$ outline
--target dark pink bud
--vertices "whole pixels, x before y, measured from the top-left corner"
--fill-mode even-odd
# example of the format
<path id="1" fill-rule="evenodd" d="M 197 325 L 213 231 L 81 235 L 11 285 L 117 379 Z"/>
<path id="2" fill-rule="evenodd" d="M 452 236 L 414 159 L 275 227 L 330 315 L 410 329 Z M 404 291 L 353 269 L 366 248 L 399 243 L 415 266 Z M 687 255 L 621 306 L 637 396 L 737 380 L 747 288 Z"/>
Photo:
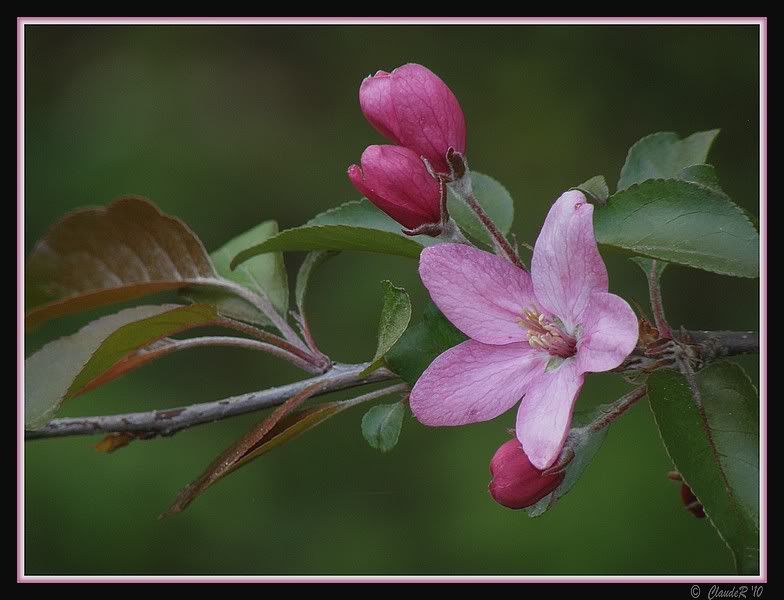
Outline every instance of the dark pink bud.
<path id="1" fill-rule="evenodd" d="M 488 487 L 490 493 L 496 502 L 506 507 L 514 509 L 522 509 L 534 504 L 546 496 L 558 487 L 565 477 L 564 471 L 546 476 L 532 465 L 517 439 L 511 439 L 505 443 L 497 450 L 490 463 L 491 480 Z"/>
<path id="2" fill-rule="evenodd" d="M 418 155 L 411 150 L 400 146 L 384 145 L 376 145 L 367 147 L 361 158 L 361 167 L 353 164 L 348 170 L 348 177 L 356 188 L 379 208 L 405 227 L 411 229 L 430 223 L 440 222 L 440 184 L 428 171 L 425 165 Z"/>
<path id="3" fill-rule="evenodd" d="M 450 173 L 445 155 L 450 147 L 465 155 L 466 133 L 464 115 L 454 94 L 438 76 L 423 66 L 411 63 L 402 66 L 389 73 L 380 71 L 362 82 L 359 94 L 361 108 L 368 121 L 383 135 L 395 143 L 411 149 L 419 156 L 424 156 L 438 173 Z"/>
<path id="4" fill-rule="evenodd" d="M 698 518 L 704 518 L 705 516 L 703 506 L 686 483 L 682 483 L 680 493 L 682 501 L 687 510 L 693 515 Z"/>

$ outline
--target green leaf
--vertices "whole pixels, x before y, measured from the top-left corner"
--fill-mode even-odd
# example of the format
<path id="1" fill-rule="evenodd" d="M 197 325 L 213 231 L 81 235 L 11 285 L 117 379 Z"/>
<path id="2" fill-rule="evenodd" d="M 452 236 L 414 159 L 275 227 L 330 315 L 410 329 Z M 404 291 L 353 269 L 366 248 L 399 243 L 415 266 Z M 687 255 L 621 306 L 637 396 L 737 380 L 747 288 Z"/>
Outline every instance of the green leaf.
<path id="1" fill-rule="evenodd" d="M 404 236 L 401 229 L 401 225 L 366 199 L 349 201 L 317 215 L 304 225 L 308 226 L 323 225 L 346 225 L 389 232 L 400 236 Z M 423 237 L 419 235 L 416 239 Z"/>
<path id="2" fill-rule="evenodd" d="M 650 180 L 630 187 L 610 197 L 607 204 L 594 209 L 594 223 L 596 238 L 599 243 L 625 249 L 634 253 L 728 275 L 744 277 L 757 277 L 759 273 L 759 235 L 740 208 L 725 195 L 702 185 L 680 180 Z"/>
<path id="3" fill-rule="evenodd" d="M 382 366 L 384 362 L 384 356 L 389 351 L 405 332 L 410 320 L 412 311 L 409 296 L 405 289 L 394 286 L 390 281 L 386 280 L 382 282 L 383 289 L 383 303 L 379 325 L 377 349 L 371 364 L 359 375 L 363 377 Z"/>
<path id="4" fill-rule="evenodd" d="M 757 391 L 742 368 L 730 362 L 715 362 L 696 374 L 697 381 L 704 408 L 704 418 L 697 406 L 685 377 L 674 371 L 656 371 L 648 379 L 648 393 L 652 410 L 666 449 L 676 468 L 703 506 L 706 514 L 732 552 L 739 573 L 752 574 L 759 572 L 759 401 Z"/>
<path id="5" fill-rule="evenodd" d="M 133 307 L 93 321 L 72 335 L 58 339 L 44 346 L 25 361 L 25 428 L 34 429 L 44 425 L 53 415 L 64 399 L 74 396 L 86 385 L 128 353 L 140 346 L 136 343 L 142 339 L 151 341 L 208 319 L 215 314 L 214 308 L 197 305 L 186 307 L 174 305 Z M 150 339 L 151 335 L 139 336 L 141 332 L 155 335 Z M 159 325 L 150 329 L 150 323 Z"/>
<path id="6" fill-rule="evenodd" d="M 429 304 L 425 309 L 421 320 L 416 324 L 408 328 L 398 341 L 386 355 L 386 361 L 389 367 L 407 383 L 413 387 L 419 377 L 436 357 L 450 348 L 467 339 L 465 335 L 454 327 L 433 304 Z"/>
<path id="7" fill-rule="evenodd" d="M 32 326 L 48 319 L 140 297 L 152 293 L 195 285 L 215 286 L 220 284 L 210 260 L 200 240 L 182 221 L 161 212 L 149 201 L 134 196 L 117 200 L 106 207 L 82 209 L 69 214 L 53 226 L 35 246 L 27 261 L 25 269 L 26 299 L 25 326 Z"/>
<path id="8" fill-rule="evenodd" d="M 603 176 L 599 175 L 591 178 L 585 182 L 575 187 L 575 189 L 579 190 L 593 199 L 593 203 L 601 205 L 605 204 L 609 196 L 609 189 L 606 180 Z"/>
<path id="9" fill-rule="evenodd" d="M 255 257 L 233 271 L 229 267 L 229 263 L 236 253 L 254 243 L 260 243 L 278 233 L 278 226 L 276 221 L 265 221 L 231 240 L 210 255 L 219 276 L 239 284 L 258 295 L 266 295 L 278 313 L 285 316 L 288 310 L 289 296 L 288 280 L 282 253 L 270 253 Z M 188 288 L 183 293 L 193 301 L 214 304 L 222 315 L 239 320 L 264 326 L 271 325 L 269 319 L 256 308 L 245 300 L 225 291 L 217 290 Z"/>
<path id="10" fill-rule="evenodd" d="M 242 251 L 232 261 L 233 268 L 255 256 L 266 252 L 277 251 L 347 250 L 395 255 L 411 258 L 418 258 L 423 246 L 412 239 L 405 238 L 399 235 L 373 229 L 342 225 L 320 226 L 306 226 L 286 230 L 265 242 Z"/>
<path id="11" fill-rule="evenodd" d="M 324 262 L 339 253 L 328 251 L 313 251 L 308 254 L 302 264 L 298 272 L 295 289 L 295 299 L 297 308 L 300 314 L 305 314 L 305 300 L 310 277 L 312 273 Z"/>
<path id="12" fill-rule="evenodd" d="M 720 130 L 711 130 L 693 134 L 683 139 L 673 132 L 654 133 L 641 139 L 630 148 L 617 185 L 617 190 L 621 191 L 636 183 L 640 183 L 649 179 L 663 179 L 676 177 L 682 170 L 693 165 L 705 163 L 712 144 Z"/>
<path id="13" fill-rule="evenodd" d="M 574 457 L 565 469 L 565 476 L 559 487 L 526 510 L 529 517 L 538 517 L 554 506 L 557 501 L 572 489 L 592 461 L 602 444 L 607 434 L 608 427 L 593 432 L 588 425 L 604 413 L 611 406 L 606 404 L 597 407 L 591 411 L 576 413 L 573 417 L 570 431 L 567 442 L 575 452 Z"/>
<path id="14" fill-rule="evenodd" d="M 474 194 L 478 202 L 497 226 L 504 234 L 508 233 L 512 226 L 514 214 L 514 204 L 511 196 L 504 186 L 495 179 L 487 175 L 472 171 L 470 175 Z M 492 244 L 489 235 L 475 214 L 450 188 L 448 194 L 448 208 L 450 215 L 465 232 L 474 239 L 488 245 Z"/>
<path id="15" fill-rule="evenodd" d="M 372 447 L 386 453 L 393 449 L 397 443 L 405 414 L 405 403 L 401 401 L 393 404 L 378 405 L 371 408 L 363 417 L 361 427 L 363 435 Z"/>
<path id="16" fill-rule="evenodd" d="M 686 181 L 690 181 L 707 187 L 719 193 L 724 193 L 720 185 L 719 179 L 715 169 L 712 165 L 706 164 L 698 164 L 686 168 L 677 175 L 677 178 Z M 740 205 L 739 207 L 757 230 L 759 230 L 759 222 L 758 218 Z"/>
<path id="17" fill-rule="evenodd" d="M 348 250 L 397 255 L 416 259 L 424 245 L 432 244 L 434 240 L 425 236 L 409 237 L 402 233 L 400 225 L 363 198 L 356 201 L 351 201 L 318 215 L 302 226 L 286 230 L 261 243 L 249 247 L 236 254 L 229 267 L 234 268 L 253 257 L 268 252 L 277 251 Z"/>
<path id="18" fill-rule="evenodd" d="M 723 193 L 715 168 L 711 165 L 707 164 L 696 164 L 685 168 L 676 174 L 676 178 L 682 180 L 699 184 L 709 188 L 717 192 Z"/>

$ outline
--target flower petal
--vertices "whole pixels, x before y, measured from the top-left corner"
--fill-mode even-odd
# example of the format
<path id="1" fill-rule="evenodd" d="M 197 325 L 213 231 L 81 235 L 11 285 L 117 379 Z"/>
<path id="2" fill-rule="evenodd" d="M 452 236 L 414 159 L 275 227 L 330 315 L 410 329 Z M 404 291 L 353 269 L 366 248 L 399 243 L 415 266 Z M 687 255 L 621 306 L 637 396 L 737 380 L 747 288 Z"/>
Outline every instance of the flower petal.
<path id="1" fill-rule="evenodd" d="M 428 158 L 435 171 L 448 173 L 449 169 L 445 157 L 447 151 L 450 146 L 464 155 L 466 147 L 466 129 L 464 116 L 456 97 L 446 84 L 430 70 L 419 64 L 409 63 L 394 70 L 390 76 L 391 82 L 390 86 L 395 115 L 397 119 L 396 128 L 397 138 L 401 144 Z"/>
<path id="2" fill-rule="evenodd" d="M 463 244 L 438 244 L 424 249 L 420 256 L 419 273 L 435 304 L 453 324 L 471 338 L 484 343 L 498 345 L 527 340 L 526 331 L 518 322 L 526 308 L 534 308 L 535 302 L 530 275 L 502 258 Z"/>
<path id="3" fill-rule="evenodd" d="M 580 372 L 600 372 L 609 370 L 619 366 L 632 351 L 637 344 L 639 329 L 637 317 L 626 301 L 616 295 L 608 293 L 597 293 L 592 296 L 591 300 L 582 317 L 582 329 L 578 342 L 576 359 Z"/>
<path id="4" fill-rule="evenodd" d="M 410 395 L 410 404 L 412 411 L 419 421 L 426 425 L 437 426 L 452 426 L 484 421 L 495 418 L 513 406 L 521 397 L 530 381 L 543 372 L 547 356 L 522 343 L 499 346 L 486 345 L 472 340 L 467 340 L 443 353 L 434 360 L 417 381 Z"/>
<path id="5" fill-rule="evenodd" d="M 391 89 L 391 74 L 380 70 L 375 75 L 366 77 L 360 85 L 359 96 L 361 110 L 372 126 L 388 139 L 400 145 L 398 134 L 398 121 L 395 111 Z"/>
<path id="6" fill-rule="evenodd" d="M 592 222 L 593 206 L 588 203 L 581 192 L 574 190 L 565 193 L 554 203 L 547 216 L 534 248 L 531 267 L 531 273 L 535 294 L 542 306 L 562 320 L 570 332 L 581 322 L 582 314 L 588 304 L 593 293 L 609 291 L 607 271 L 596 244 Z"/>
<path id="7" fill-rule="evenodd" d="M 578 368 L 574 359 L 568 359 L 555 370 L 543 373 L 538 379 L 530 384 L 518 411 L 516 426 L 516 433 L 528 458 L 537 469 L 543 470 L 552 465 L 559 456 L 570 427 L 573 409 L 576 398 L 583 384 L 584 378 Z"/>

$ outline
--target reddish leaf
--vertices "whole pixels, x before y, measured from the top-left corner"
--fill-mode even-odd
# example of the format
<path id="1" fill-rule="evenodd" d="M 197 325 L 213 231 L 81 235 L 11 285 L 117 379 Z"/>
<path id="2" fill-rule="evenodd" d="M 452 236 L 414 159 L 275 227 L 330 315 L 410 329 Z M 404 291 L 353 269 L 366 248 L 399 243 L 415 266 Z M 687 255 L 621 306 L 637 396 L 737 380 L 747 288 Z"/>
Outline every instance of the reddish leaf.
<path id="1" fill-rule="evenodd" d="M 266 419 L 256 426 L 242 438 L 219 455 L 207 468 L 201 476 L 180 491 L 171 507 L 159 516 L 160 518 L 181 512 L 198 496 L 214 483 L 234 469 L 237 464 L 263 440 L 268 433 L 288 414 L 309 398 L 324 388 L 326 384 L 321 382 L 307 387 L 303 391 L 287 400 L 270 414 Z"/>
<path id="2" fill-rule="evenodd" d="M 27 326 L 38 324 L 48 319 L 117 302 L 133 299 L 151 293 L 194 285 L 215 285 L 220 283 L 207 253 L 199 238 L 181 221 L 160 211 L 148 201 L 140 198 L 129 197 L 117 200 L 106 207 L 84 209 L 73 212 L 54 225 L 36 245 L 28 259 L 25 274 L 27 286 L 25 304 L 28 310 L 25 321 Z"/>

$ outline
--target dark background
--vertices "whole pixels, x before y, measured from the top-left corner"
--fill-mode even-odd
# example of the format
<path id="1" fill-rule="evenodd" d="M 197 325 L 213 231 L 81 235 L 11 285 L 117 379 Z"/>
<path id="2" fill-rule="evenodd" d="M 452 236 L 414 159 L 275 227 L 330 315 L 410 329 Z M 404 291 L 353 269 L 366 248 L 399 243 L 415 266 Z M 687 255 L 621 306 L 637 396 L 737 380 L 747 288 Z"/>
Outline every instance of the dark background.
<path id="1" fill-rule="evenodd" d="M 722 129 L 711 156 L 727 192 L 752 214 L 759 215 L 758 177 L 759 61 L 756 26 L 583 27 L 527 26 L 181 26 L 25 27 L 25 250 L 64 212 L 130 193 L 144 195 L 189 224 L 211 249 L 265 219 L 276 218 L 282 227 L 296 226 L 322 210 L 358 196 L 344 172 L 378 136 L 361 116 L 356 93 L 363 76 L 414 60 L 438 72 L 459 98 L 468 123 L 468 155 L 472 166 L 501 180 L 515 197 L 517 238 L 533 242 L 550 204 L 563 190 L 601 173 L 613 187 L 630 144 L 650 132 Z M 386 456 L 368 447 L 359 430 L 362 408 L 354 409 L 231 476 L 201 497 L 185 513 L 160 522 L 155 517 L 221 451 L 261 418 L 253 415 L 179 433 L 174 438 L 137 442 L 109 456 L 94 451 L 99 437 L 28 442 L 25 446 L 25 558 L 28 573 L 117 574 L 719 574 L 733 571 L 730 554 L 708 522 L 695 519 L 681 507 L 677 485 L 664 477 L 671 467 L 646 404 L 642 402 L 612 428 L 592 467 L 553 511 L 537 519 L 497 506 L 486 493 L 488 460 L 514 421 L 512 412 L 490 423 L 461 428 L 429 429 L 407 416 L 398 447 Z M 241 350 L 215 349 L 182 352 L 68 403 L 61 415 L 121 412 L 207 401 L 295 380 L 302 375 L 269 357 Z M 411 260 L 347 253 L 325 265 L 314 277 L 310 302 L 313 327 L 323 349 L 340 361 L 364 361 L 373 355 L 382 278 L 409 289 L 417 316 L 426 300 Z M 703 329 L 758 329 L 758 283 L 673 266 L 663 278 L 670 322 Z M 638 268 L 620 255 L 607 255 L 612 291 L 646 305 L 645 285 Z M 617 398 L 628 386 L 615 375 L 591 375 L 577 404 L 580 409 Z M 28 337 L 27 354 L 49 339 L 75 331 L 88 317 L 59 319 Z M 292 281 L 302 254 L 286 256 Z M 757 358 L 740 359 L 756 380 Z"/>

